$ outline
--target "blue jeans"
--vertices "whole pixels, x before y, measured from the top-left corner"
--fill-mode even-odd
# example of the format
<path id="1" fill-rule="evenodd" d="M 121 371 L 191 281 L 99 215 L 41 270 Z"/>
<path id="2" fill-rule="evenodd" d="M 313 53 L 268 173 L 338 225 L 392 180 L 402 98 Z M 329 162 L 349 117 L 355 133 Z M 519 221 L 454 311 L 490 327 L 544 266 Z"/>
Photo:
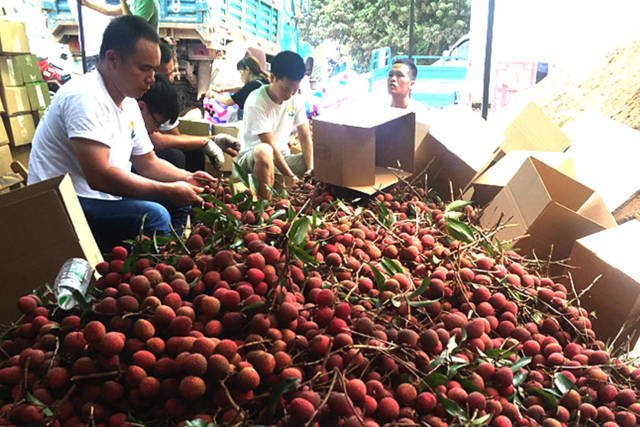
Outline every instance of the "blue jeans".
<path id="1" fill-rule="evenodd" d="M 176 231 L 181 236 L 185 226 L 190 207 L 177 208 L 168 201 L 156 202 L 144 200 L 125 198 L 121 200 L 104 200 L 79 197 L 80 203 L 92 232 L 101 251 L 105 252 L 109 251 L 124 240 L 134 239 L 139 234 L 143 216 L 147 214 L 143 230 L 144 234 L 151 236 L 155 232 L 159 235 L 171 235 L 170 223 Z"/>

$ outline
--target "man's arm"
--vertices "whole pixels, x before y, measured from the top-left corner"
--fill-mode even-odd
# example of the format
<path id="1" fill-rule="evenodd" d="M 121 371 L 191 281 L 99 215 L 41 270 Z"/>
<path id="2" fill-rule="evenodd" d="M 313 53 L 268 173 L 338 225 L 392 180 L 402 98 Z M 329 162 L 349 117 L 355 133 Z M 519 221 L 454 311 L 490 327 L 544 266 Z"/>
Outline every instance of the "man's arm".
<path id="1" fill-rule="evenodd" d="M 295 175 L 286 162 L 283 155 L 277 148 L 273 139 L 273 133 L 269 132 L 266 133 L 262 133 L 258 135 L 261 142 L 268 144 L 272 147 L 274 155 L 274 164 L 278 169 L 282 175 L 291 177 L 295 177 Z"/>
<path id="2" fill-rule="evenodd" d="M 122 4 L 113 6 L 104 4 L 100 4 L 94 3 L 89 0 L 80 0 L 82 5 L 108 16 L 120 16 L 125 14 L 125 10 Z"/>
<path id="3" fill-rule="evenodd" d="M 310 129 L 308 123 L 305 123 L 297 126 L 298 139 L 299 139 L 303 156 L 307 170 L 313 170 L 314 165 L 313 158 L 313 146 Z"/>
<path id="4" fill-rule="evenodd" d="M 92 189 L 115 195 L 148 199 L 168 199 L 178 206 L 185 206 L 203 201 L 197 194 L 201 189 L 185 181 L 169 182 L 161 182 L 131 173 L 113 166 L 109 162 L 110 147 L 98 142 L 82 138 L 72 138 L 71 142 L 77 159 L 83 171 L 85 178 Z"/>
<path id="5" fill-rule="evenodd" d="M 155 132 L 149 135 L 156 151 L 157 151 L 169 148 L 176 148 L 188 151 L 200 148 L 208 141 L 209 137 L 184 135 L 172 132 L 170 133 Z"/>

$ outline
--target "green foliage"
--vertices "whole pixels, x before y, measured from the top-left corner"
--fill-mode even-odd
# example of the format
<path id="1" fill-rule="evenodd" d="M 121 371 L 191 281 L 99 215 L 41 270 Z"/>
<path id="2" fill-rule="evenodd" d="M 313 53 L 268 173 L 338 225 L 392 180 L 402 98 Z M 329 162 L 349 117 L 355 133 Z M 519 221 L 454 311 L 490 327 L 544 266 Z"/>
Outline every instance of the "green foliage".
<path id="1" fill-rule="evenodd" d="M 327 39 L 343 42 L 349 47 L 349 54 L 355 61 L 356 69 L 363 72 L 369 68 L 369 56 L 373 49 L 389 45 L 393 55 L 408 55 L 408 37 L 410 0 L 395 0 L 391 1 L 377 0 L 310 0 L 310 13 L 303 16 L 299 23 L 302 38 L 314 45 L 318 45 Z M 442 0 L 414 1 L 414 50 L 416 55 L 439 55 L 462 35 L 468 32 L 470 16 L 470 0 Z"/>

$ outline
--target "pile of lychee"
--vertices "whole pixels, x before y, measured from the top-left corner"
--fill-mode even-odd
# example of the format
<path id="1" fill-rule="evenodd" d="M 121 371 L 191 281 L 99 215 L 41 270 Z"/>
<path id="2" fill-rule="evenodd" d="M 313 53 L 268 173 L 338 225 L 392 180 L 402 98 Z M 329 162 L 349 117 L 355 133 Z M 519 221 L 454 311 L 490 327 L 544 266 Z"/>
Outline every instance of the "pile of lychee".
<path id="1" fill-rule="evenodd" d="M 217 223 L 196 225 L 184 245 L 173 245 L 158 254 L 129 253 L 124 247 L 114 247 L 109 261 L 95 266 L 100 275 L 89 306 L 64 312 L 46 295 L 25 295 L 17 301 L 23 316 L 0 343 L 0 425 L 179 425 L 197 418 L 220 425 L 337 426 L 429 425 L 555 426 L 574 425 L 635 426 L 640 412 L 636 391 L 640 383 L 640 372 L 611 357 L 594 334 L 586 311 L 573 304 L 565 286 L 526 268 L 527 262 L 515 252 L 457 240 L 449 232 L 445 207 L 423 200 L 424 191 L 387 193 L 360 208 L 343 200 L 338 207 L 327 191 L 302 182 L 289 200 L 277 200 L 261 212 L 251 212 L 251 204 L 238 205 L 226 184 L 209 191 L 225 203 L 235 222 L 234 236 L 225 236 L 227 244 L 215 244 Z M 314 262 L 304 262 L 291 251 L 288 232 L 294 222 L 315 209 L 320 221 L 309 221 L 304 248 Z M 465 207 L 456 220 L 468 222 L 474 211 Z M 390 222 L 381 217 L 382 205 L 394 216 Z M 275 216 L 279 210 L 296 214 Z M 208 201 L 208 209 L 221 208 Z"/>

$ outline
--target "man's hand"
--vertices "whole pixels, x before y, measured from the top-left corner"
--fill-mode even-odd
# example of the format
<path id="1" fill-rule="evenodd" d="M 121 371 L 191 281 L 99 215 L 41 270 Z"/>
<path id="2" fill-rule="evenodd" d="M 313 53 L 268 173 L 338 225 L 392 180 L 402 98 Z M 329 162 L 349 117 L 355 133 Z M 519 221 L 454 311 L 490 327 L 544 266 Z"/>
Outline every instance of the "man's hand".
<path id="1" fill-rule="evenodd" d="M 203 202 L 202 198 L 197 195 L 203 191 L 203 188 L 183 181 L 179 181 L 167 184 L 169 189 L 168 194 L 168 198 L 175 206 L 180 207 L 188 206 L 194 204 L 200 204 Z"/>
<path id="2" fill-rule="evenodd" d="M 211 175 L 206 172 L 202 171 L 197 171 L 192 173 L 187 177 L 186 181 L 191 184 L 195 186 L 202 187 L 202 186 L 211 184 L 216 181 Z"/>
<path id="3" fill-rule="evenodd" d="M 228 134 L 221 133 L 214 136 L 214 142 L 225 152 L 234 158 L 240 150 L 241 146 L 240 141 L 236 138 Z"/>
<path id="4" fill-rule="evenodd" d="M 201 149 L 209 158 L 212 165 L 216 170 L 220 168 L 225 161 L 223 152 L 221 147 L 216 144 L 213 139 L 209 139 Z"/>

